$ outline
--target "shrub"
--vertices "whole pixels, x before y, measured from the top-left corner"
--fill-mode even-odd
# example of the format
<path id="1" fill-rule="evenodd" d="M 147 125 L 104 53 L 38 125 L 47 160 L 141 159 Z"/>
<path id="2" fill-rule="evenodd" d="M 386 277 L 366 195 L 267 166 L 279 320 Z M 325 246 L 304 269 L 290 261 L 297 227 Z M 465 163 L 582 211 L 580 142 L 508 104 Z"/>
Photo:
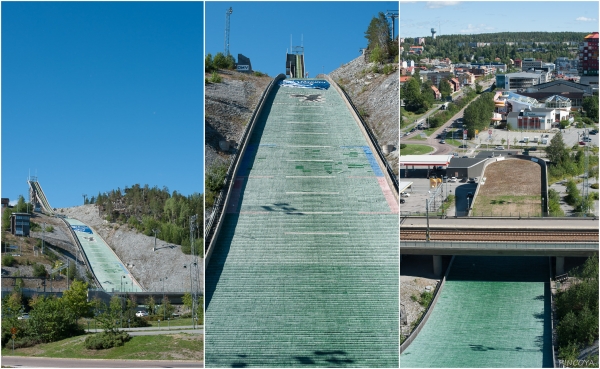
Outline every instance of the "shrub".
<path id="1" fill-rule="evenodd" d="M 216 71 L 212 73 L 209 81 L 212 83 L 220 83 L 222 82 L 222 78 Z"/>
<path id="2" fill-rule="evenodd" d="M 594 183 L 589 186 L 593 189 L 599 189 L 599 183 Z"/>
<path id="3" fill-rule="evenodd" d="M 425 291 L 421 293 L 421 297 L 419 301 L 420 304 L 425 307 L 429 306 L 433 298 L 433 292 L 432 292 Z"/>
<path id="4" fill-rule="evenodd" d="M 394 72 L 395 69 L 393 65 L 391 64 L 386 64 L 383 68 L 383 73 L 387 75 L 393 72 Z"/>
<path id="5" fill-rule="evenodd" d="M 110 349 L 108 348 L 123 346 L 125 342 L 129 341 L 131 337 L 125 332 L 119 332 L 115 333 L 109 332 L 104 332 L 92 335 L 87 337 L 85 341 L 85 347 L 88 349 L 98 350 L 105 349 Z"/>
<path id="6" fill-rule="evenodd" d="M 33 276 L 36 277 L 41 278 L 45 277 L 47 273 L 45 268 L 44 265 L 35 263 L 34 265 L 33 263 Z"/>
<path id="7" fill-rule="evenodd" d="M 255 71 L 254 70 L 253 75 L 259 77 L 266 76 L 268 75 L 259 71 Z"/>
<path id="8" fill-rule="evenodd" d="M 54 230 L 53 226 L 49 225 L 50 226 L 46 226 L 45 231 L 45 232 L 49 232 L 50 233 L 54 231 Z"/>
<path id="9" fill-rule="evenodd" d="M 400 148 L 401 150 L 406 148 L 407 146 L 407 144 L 400 144 Z"/>
<path id="10" fill-rule="evenodd" d="M 12 255 L 8 254 L 7 254 L 2 257 L 2 265 L 5 266 L 10 267 L 16 264 L 17 262 L 15 258 Z"/>

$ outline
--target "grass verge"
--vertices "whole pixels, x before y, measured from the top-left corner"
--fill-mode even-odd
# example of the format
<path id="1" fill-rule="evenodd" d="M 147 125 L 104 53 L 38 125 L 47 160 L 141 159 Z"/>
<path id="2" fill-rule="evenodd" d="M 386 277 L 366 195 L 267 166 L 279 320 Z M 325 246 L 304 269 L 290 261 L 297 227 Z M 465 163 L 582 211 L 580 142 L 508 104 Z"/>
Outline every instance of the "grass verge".
<path id="1" fill-rule="evenodd" d="M 2 348 L 2 357 L 11 355 L 18 356 L 63 358 L 92 359 L 159 360 L 189 360 L 194 361 L 203 360 L 203 335 L 174 334 L 172 335 L 135 336 L 123 346 L 104 350 L 89 350 L 85 348 L 84 342 L 87 335 L 78 336 L 55 342 L 44 344 L 39 344 L 32 347 L 16 349 L 13 354 L 12 349 Z"/>
<path id="2" fill-rule="evenodd" d="M 407 144 L 406 148 L 402 149 L 401 150 L 401 155 L 418 155 L 427 154 L 433 151 L 433 148 L 429 146 L 425 145 L 419 145 Z"/>

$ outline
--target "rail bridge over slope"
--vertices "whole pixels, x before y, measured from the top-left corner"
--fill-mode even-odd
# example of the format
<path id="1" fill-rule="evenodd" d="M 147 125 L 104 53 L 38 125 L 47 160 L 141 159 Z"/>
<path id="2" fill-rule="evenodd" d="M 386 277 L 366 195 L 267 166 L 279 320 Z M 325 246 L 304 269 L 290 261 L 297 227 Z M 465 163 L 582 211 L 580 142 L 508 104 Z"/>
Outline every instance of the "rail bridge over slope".
<path id="1" fill-rule="evenodd" d="M 354 111 L 335 85 L 327 89 L 306 89 L 301 85 L 314 83 L 324 87 L 326 80 L 290 80 L 296 87 L 274 86 L 266 96 L 262 110 L 250 124 L 255 125 L 237 165 L 219 231 L 207 249 L 206 286 L 206 366 L 270 366 L 283 367 L 343 365 L 371 367 L 398 367 L 398 206 L 397 195 L 372 143 L 365 134 Z"/>
<path id="2" fill-rule="evenodd" d="M 434 274 L 441 275 L 441 255 L 520 256 L 550 256 L 556 258 L 556 274 L 564 273 L 564 257 L 576 257 L 597 255 L 599 251 L 599 225 L 596 218 L 528 218 L 524 219 L 504 218 L 461 218 L 431 219 L 410 217 L 401 219 L 400 244 L 400 254 L 433 255 Z M 417 239 L 407 240 L 419 232 L 423 235 L 422 240 Z M 483 241 L 479 235 L 486 235 Z"/>

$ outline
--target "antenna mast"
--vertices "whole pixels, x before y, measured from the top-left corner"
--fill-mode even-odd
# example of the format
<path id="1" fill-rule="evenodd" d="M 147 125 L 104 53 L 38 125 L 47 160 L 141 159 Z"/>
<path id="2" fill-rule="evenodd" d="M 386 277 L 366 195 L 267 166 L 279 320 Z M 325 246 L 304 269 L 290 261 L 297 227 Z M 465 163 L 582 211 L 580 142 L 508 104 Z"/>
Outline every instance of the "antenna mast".
<path id="1" fill-rule="evenodd" d="M 225 36 L 225 48 L 224 46 L 225 52 L 225 56 L 229 56 L 230 55 L 229 48 L 230 25 L 230 16 L 232 13 L 232 7 L 231 7 L 226 11 L 226 15 Z"/>

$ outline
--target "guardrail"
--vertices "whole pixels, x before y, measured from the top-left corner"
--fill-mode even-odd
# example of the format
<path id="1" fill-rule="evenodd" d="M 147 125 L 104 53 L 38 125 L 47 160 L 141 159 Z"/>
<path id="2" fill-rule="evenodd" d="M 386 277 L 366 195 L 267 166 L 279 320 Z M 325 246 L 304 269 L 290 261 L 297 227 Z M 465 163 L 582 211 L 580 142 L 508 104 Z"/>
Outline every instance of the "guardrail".
<path id="1" fill-rule="evenodd" d="M 229 167 L 224 180 L 224 186 L 213 206 L 213 211 L 209 219 L 205 225 L 205 264 L 207 266 L 211 255 L 222 223 L 226 208 L 234 181 L 234 177 L 247 146 L 248 141 L 254 128 L 257 119 L 262 111 L 266 98 L 270 93 L 275 85 L 278 81 L 285 78 L 285 74 L 280 74 L 274 78 L 262 94 L 259 100 L 257 107 L 253 112 L 251 117 L 240 139 L 240 148 L 230 161 Z"/>
<path id="2" fill-rule="evenodd" d="M 389 164 L 382 151 L 378 143 L 377 139 L 370 128 L 363 119 L 355 105 L 353 103 L 348 94 L 334 81 L 328 75 L 323 76 L 343 95 L 350 106 L 352 108 L 362 127 L 366 133 L 371 144 L 378 156 L 381 162 L 385 167 L 388 177 L 394 187 L 396 196 L 398 196 L 399 192 L 399 182 L 398 178 Z"/>
<path id="3" fill-rule="evenodd" d="M 66 220 L 66 219 L 61 217 L 60 219 L 64 222 L 67 227 L 69 231 L 69 233 L 77 246 L 79 250 L 79 251 L 85 260 L 85 263 L 87 268 L 90 272 L 97 286 L 101 287 L 102 286 L 96 276 L 91 267 L 91 265 L 88 258 L 83 249 L 82 245 L 80 243 L 78 238 L 71 227 L 71 226 Z M 76 258 L 76 263 L 77 261 L 77 256 Z"/>
<path id="4" fill-rule="evenodd" d="M 451 260 L 444 276 L 434 291 L 434 297 L 429 305 L 421 316 L 414 330 L 410 332 L 405 341 L 401 344 L 400 349 L 400 354 L 402 354 L 414 340 L 418 334 L 422 330 L 439 298 L 439 296 L 446 281 L 452 266 L 455 256 L 452 256 Z"/>

